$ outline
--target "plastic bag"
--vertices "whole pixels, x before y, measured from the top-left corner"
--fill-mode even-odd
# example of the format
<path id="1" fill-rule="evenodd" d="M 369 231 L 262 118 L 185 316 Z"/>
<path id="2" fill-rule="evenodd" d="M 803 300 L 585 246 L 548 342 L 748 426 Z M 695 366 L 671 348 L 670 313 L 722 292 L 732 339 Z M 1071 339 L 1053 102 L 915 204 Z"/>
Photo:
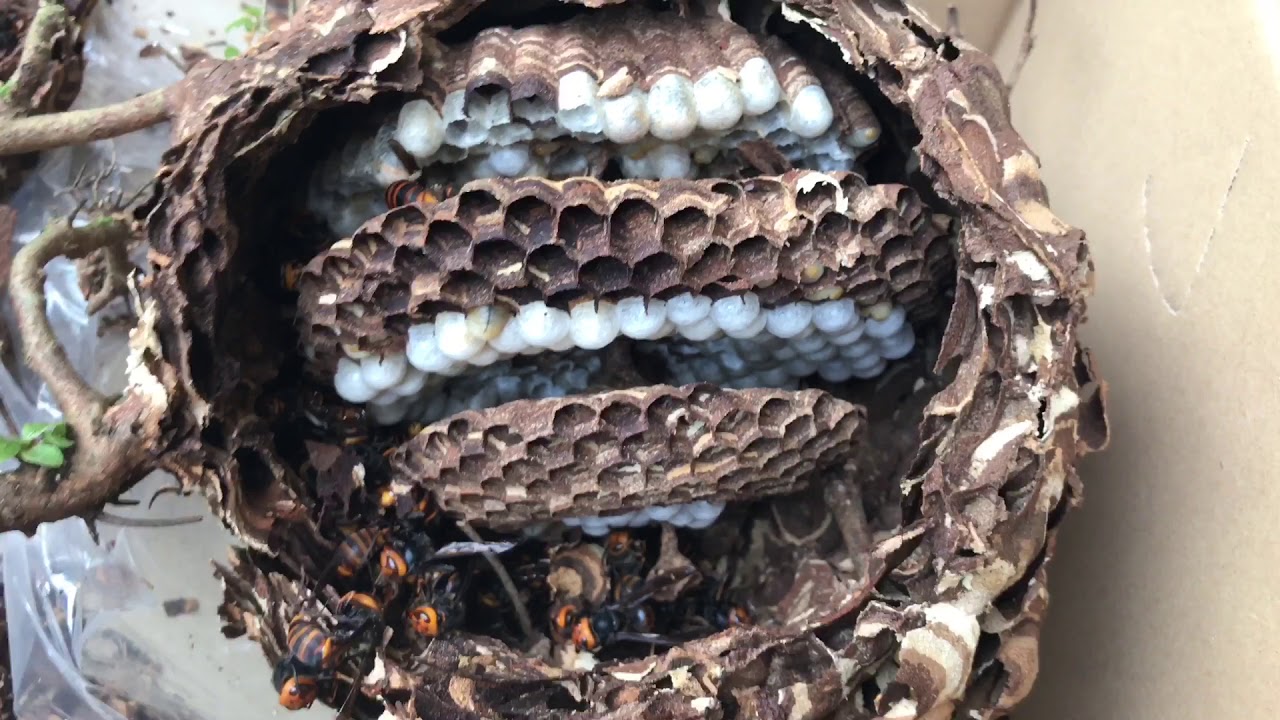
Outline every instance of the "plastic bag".
<path id="1" fill-rule="evenodd" d="M 69 720 L 115 720 L 140 717 L 179 720 L 198 720 L 205 717 L 187 706 L 185 690 L 167 674 L 167 665 L 157 659 L 163 655 L 142 645 L 129 630 L 128 614 L 162 612 L 149 584 L 138 571 L 133 551 L 124 533 L 103 547 L 94 543 L 81 519 L 71 519 L 42 526 L 32 539 L 16 532 L 3 535 L 4 585 L 16 716 L 23 718 L 65 718 Z"/>
<path id="2" fill-rule="evenodd" d="M 94 720 L 137 718 L 197 720 L 264 716 L 274 704 L 269 670 L 257 646 L 224 640 L 212 611 L 219 594 L 208 560 L 224 555 L 230 537 L 213 522 L 180 528 L 126 531 L 100 547 L 94 543 L 83 520 L 70 519 L 43 526 L 33 538 L 11 533 L 0 537 L 16 713 L 19 718 Z M 156 0 L 145 3 L 99 3 L 87 28 L 85 83 L 74 108 L 94 107 L 134 96 L 175 81 L 181 74 L 166 58 L 141 55 L 143 46 L 154 41 L 176 51 L 177 43 L 199 44 L 225 38 L 227 25 L 244 12 L 237 0 L 196 3 Z M 78 202 L 64 191 L 79 177 L 98 177 L 99 192 L 113 190 L 127 196 L 149 180 L 169 142 L 167 123 L 126 137 L 43 153 L 36 171 L 8 201 L 19 213 L 15 246 L 28 244 L 51 219 L 66 215 Z M 46 266 L 46 308 L 53 328 L 74 367 L 98 389 L 111 394 L 123 386 L 125 336 L 122 330 L 100 334 L 99 321 L 87 314 L 74 265 L 61 258 Z M 0 364 L 0 397 L 10 417 L 0 416 L 0 434 L 16 435 L 23 423 L 56 421 L 62 417 L 47 388 L 26 367 Z M 177 596 L 198 596 L 206 611 L 180 617 L 167 617 L 159 599 Z M 157 503 L 156 514 L 170 517 L 202 510 L 201 499 L 168 497 Z M 166 480 L 158 475 L 137 490 L 143 501 Z M 0 319 L 14 332 L 13 316 L 6 311 Z M 0 473 L 14 469 L 18 462 L 0 463 Z"/>

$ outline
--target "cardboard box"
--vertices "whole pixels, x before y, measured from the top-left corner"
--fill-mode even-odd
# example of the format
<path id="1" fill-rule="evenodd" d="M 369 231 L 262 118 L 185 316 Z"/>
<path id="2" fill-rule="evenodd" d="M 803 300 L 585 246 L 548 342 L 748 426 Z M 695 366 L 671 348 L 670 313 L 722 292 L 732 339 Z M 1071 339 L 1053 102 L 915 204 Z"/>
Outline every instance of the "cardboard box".
<path id="1" fill-rule="evenodd" d="M 1041 0 L 1034 47 L 1011 100 L 1015 125 L 1040 158 L 1053 209 L 1063 219 L 1086 230 L 1097 267 L 1097 289 L 1083 334 L 1111 388 L 1112 445 L 1105 453 L 1088 458 L 1084 467 L 1085 505 L 1066 520 L 1050 575 L 1051 600 L 1037 688 L 1016 717 L 1037 719 L 1273 718 L 1276 694 L 1269 682 L 1279 676 L 1280 550 L 1272 532 L 1280 506 L 1280 442 L 1280 340 L 1266 333 L 1277 301 L 1280 252 L 1270 235 L 1280 219 L 1276 201 L 1267 195 L 1279 180 L 1280 136 L 1274 129 L 1280 110 L 1280 12 L 1273 3 L 1162 1 Z M 1022 0 L 1001 26 L 994 52 L 1003 71 L 1010 71 L 1022 42 L 1029 2 Z M 974 44 L 983 45 L 966 21 L 989 5 L 983 0 L 960 0 L 961 26 Z M 945 26 L 946 1 L 928 9 Z"/>

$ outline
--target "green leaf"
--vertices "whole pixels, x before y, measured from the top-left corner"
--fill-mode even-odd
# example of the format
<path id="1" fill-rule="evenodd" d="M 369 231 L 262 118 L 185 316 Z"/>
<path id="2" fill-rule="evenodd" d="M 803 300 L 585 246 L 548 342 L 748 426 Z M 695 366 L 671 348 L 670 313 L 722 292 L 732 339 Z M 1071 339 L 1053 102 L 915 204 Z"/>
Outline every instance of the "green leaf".
<path id="1" fill-rule="evenodd" d="M 238 29 L 242 29 L 246 32 L 253 32 L 256 28 L 257 23 L 255 19 L 247 17 L 241 17 L 229 24 L 226 28 L 226 32 L 230 33 Z"/>
<path id="2" fill-rule="evenodd" d="M 242 8 L 243 12 L 247 15 L 256 18 L 260 18 L 263 16 L 263 12 L 262 8 L 253 6 L 243 5 Z"/>
<path id="3" fill-rule="evenodd" d="M 51 468 L 61 467 L 66 460 L 61 449 L 47 444 L 38 444 L 22 451 L 18 456 L 22 461 L 34 465 Z"/>
<path id="4" fill-rule="evenodd" d="M 239 56 L 241 54 L 239 49 L 233 46 L 228 45 L 224 50 L 224 58 L 229 60 Z"/>
<path id="5" fill-rule="evenodd" d="M 75 442 L 63 434 L 59 434 L 51 432 L 41 439 L 41 443 L 63 449 L 70 448 Z"/>
<path id="6" fill-rule="evenodd" d="M 15 458 L 24 447 L 24 443 L 17 439 L 7 438 L 0 438 L 0 462 L 6 461 Z"/>
<path id="7" fill-rule="evenodd" d="M 21 439 L 25 442 L 30 442 L 36 440 L 49 433 L 55 427 L 55 423 L 27 423 L 22 426 Z"/>
<path id="8" fill-rule="evenodd" d="M 11 96 L 13 87 L 10 83 L 6 82 L 4 83 L 0 83 L 0 100 L 7 100 Z"/>

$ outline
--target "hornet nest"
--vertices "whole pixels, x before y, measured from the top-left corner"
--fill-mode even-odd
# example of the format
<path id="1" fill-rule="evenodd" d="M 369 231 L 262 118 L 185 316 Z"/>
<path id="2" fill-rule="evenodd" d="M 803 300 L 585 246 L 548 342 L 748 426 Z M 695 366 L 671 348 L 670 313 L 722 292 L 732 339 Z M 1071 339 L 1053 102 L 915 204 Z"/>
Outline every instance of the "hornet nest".
<path id="1" fill-rule="evenodd" d="M 198 64 L 174 95 L 174 141 L 143 211 L 153 263 L 141 284 L 128 390 L 106 421 L 133 417 L 149 461 L 208 493 L 218 513 L 249 546 L 221 567 L 228 635 L 247 634 L 262 645 L 287 708 L 320 701 L 365 717 L 653 717 L 1002 717 L 1027 695 L 1036 674 L 1039 630 L 1047 604 L 1046 567 L 1062 515 L 1080 500 L 1077 459 L 1107 443 L 1103 388 L 1077 338 L 1093 273 L 1083 235 L 1050 212 L 1035 157 L 1010 125 L 1006 87 L 986 56 L 891 0 L 568 1 L 315 0 L 240 60 Z"/>

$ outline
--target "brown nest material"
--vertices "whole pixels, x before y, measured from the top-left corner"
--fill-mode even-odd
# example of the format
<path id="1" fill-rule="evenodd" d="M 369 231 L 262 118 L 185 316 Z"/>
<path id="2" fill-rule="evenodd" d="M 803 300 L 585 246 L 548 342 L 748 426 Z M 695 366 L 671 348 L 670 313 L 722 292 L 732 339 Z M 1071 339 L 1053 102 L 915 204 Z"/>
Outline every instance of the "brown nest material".
<path id="1" fill-rule="evenodd" d="M 1027 695 L 1034 679 L 1056 526 L 1080 497 L 1077 460 L 1107 442 L 1102 389 L 1077 338 L 1093 273 L 1083 235 L 1050 212 L 1035 157 L 1010 125 L 1006 87 L 986 56 L 889 0 L 688 3 L 316 0 L 241 60 L 198 65 L 176 93 L 175 138 L 144 211 L 153 264 L 142 286 L 129 389 L 108 422 L 140 411 L 156 464 L 206 492 L 223 519 L 250 546 L 224 567 L 226 632 L 259 640 L 285 689 L 314 681 L 320 700 L 371 717 L 386 707 L 397 717 L 918 717 L 1002 717 Z M 602 617 L 640 628 L 640 601 L 653 603 L 661 631 L 610 645 Z M 603 530 L 647 519 L 668 522 L 631 531 L 634 544 L 591 541 Z M 705 611 L 708 597 L 737 600 L 741 615 Z M 859 355 L 863 329 L 884 357 Z M 771 345 L 744 346 L 766 328 Z M 518 387 L 512 399 L 489 386 Z"/>

